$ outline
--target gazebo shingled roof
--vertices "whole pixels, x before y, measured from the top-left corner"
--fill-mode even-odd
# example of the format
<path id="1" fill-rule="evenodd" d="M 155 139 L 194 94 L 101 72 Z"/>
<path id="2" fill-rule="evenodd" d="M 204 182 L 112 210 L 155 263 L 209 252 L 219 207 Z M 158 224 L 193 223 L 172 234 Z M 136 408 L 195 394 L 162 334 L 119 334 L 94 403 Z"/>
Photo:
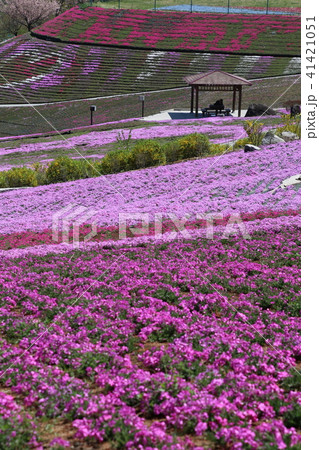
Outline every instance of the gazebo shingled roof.
<path id="1" fill-rule="evenodd" d="M 199 91 L 233 91 L 233 112 L 235 108 L 236 94 L 237 90 L 239 94 L 238 117 L 241 113 L 241 108 L 242 86 L 247 85 L 251 85 L 252 83 L 245 79 L 241 77 L 224 72 L 215 70 L 216 71 L 212 71 L 188 76 L 183 79 L 191 86 L 191 111 L 193 114 L 194 98 L 194 91 L 196 95 L 196 107 L 195 114 L 198 118 L 198 95 Z"/>

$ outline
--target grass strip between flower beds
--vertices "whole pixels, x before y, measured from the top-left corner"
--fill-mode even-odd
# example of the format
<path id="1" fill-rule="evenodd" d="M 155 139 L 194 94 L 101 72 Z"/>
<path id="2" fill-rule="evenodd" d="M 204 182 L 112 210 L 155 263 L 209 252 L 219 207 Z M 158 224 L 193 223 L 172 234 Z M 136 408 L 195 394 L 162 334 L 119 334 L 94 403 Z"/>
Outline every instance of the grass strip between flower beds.
<path id="1" fill-rule="evenodd" d="M 93 7 L 82 9 L 75 7 L 32 31 L 34 36 L 76 43 L 90 43 L 136 48 L 151 48 L 155 50 L 202 51 L 233 53 L 276 55 L 284 56 L 289 55 L 300 56 L 300 18 L 290 16 L 282 17 L 263 15 L 254 17 L 249 15 L 219 15 L 200 13 L 196 14 L 172 12 L 159 12 L 140 10 L 124 10 L 120 11 Z"/>

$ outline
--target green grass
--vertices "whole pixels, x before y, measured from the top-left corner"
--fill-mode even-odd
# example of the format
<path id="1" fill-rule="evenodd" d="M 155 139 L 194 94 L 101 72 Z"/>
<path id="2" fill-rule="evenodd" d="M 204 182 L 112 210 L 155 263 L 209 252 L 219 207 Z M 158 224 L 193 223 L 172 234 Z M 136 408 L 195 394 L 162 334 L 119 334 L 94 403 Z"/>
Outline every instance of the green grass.
<path id="1" fill-rule="evenodd" d="M 0 67 L 0 73 L 19 90 L 1 86 L 7 84 L 4 79 L 0 80 L 0 104 L 25 103 L 19 93 L 33 103 L 61 101 L 103 96 L 107 96 L 160 89 L 168 89 L 185 86 L 184 76 L 211 70 L 221 70 L 242 76 L 248 79 L 283 75 L 283 73 L 292 74 L 300 73 L 300 59 L 288 57 L 265 57 L 257 61 L 255 56 L 211 54 L 192 52 L 162 52 L 155 66 L 152 60 L 153 51 L 145 50 L 123 49 L 65 44 L 40 40 L 25 35 L 13 41 L 12 46 L 8 48 L 1 54 Z M 95 51 L 100 52 L 99 64 L 94 71 L 86 72 L 87 68 L 94 67 L 96 59 Z M 45 77 L 33 82 L 29 82 L 34 76 Z"/>
<path id="2" fill-rule="evenodd" d="M 29 138 L 0 142 L 0 148 L 7 148 L 18 149 L 21 145 L 32 144 L 47 143 L 53 141 L 61 141 L 61 147 L 50 150 L 46 150 L 28 153 L 24 153 L 18 152 L 0 156 L 0 165 L 23 166 L 29 165 L 47 159 L 55 159 L 61 156 L 78 157 L 79 155 L 75 148 L 67 149 L 63 147 L 64 141 L 61 136 L 57 135 L 51 137 Z M 106 125 L 98 127 L 99 131 L 104 131 L 120 127 L 128 130 L 132 129 L 159 126 L 163 124 L 160 122 L 154 122 L 134 121 L 120 124 Z M 121 147 L 116 141 L 108 144 L 104 144 L 99 147 L 83 147 L 77 146 L 77 149 L 86 157 L 90 157 L 90 155 L 104 155 L 108 152 Z M 282 119 L 279 117 L 263 117 L 261 121 L 266 126 L 270 126 L 276 128 L 282 124 Z M 225 131 L 227 131 L 227 127 L 238 124 L 242 125 L 243 121 L 236 120 L 229 122 L 224 122 Z M 177 139 L 173 136 L 171 137 L 157 138 L 157 141 L 161 144 Z M 224 136 L 221 134 L 205 133 L 209 139 L 217 139 Z M 72 137 L 86 134 L 91 130 L 84 130 L 75 132 L 71 135 Z M 193 122 L 193 125 L 202 124 L 200 120 Z M 136 141 L 133 139 L 130 144 L 130 149 Z M 99 158 L 90 158 L 91 162 Z"/>
<path id="3" fill-rule="evenodd" d="M 0 165 L 23 166 L 36 163 L 46 159 L 55 159 L 61 156 L 76 157 L 80 156 L 78 152 L 74 148 L 66 149 L 63 146 L 63 140 L 58 135 L 54 138 L 43 138 L 37 139 L 33 138 L 11 141 L 9 146 L 7 142 L 0 144 L 0 148 L 19 148 L 20 145 L 27 144 L 32 144 L 41 142 L 46 143 L 52 141 L 61 141 L 61 148 L 55 148 L 51 150 L 46 150 L 37 152 L 25 153 L 18 152 L 0 156 Z M 99 147 L 88 147 L 84 146 L 83 148 L 79 146 L 76 147 L 84 157 L 90 157 L 90 155 L 104 155 L 110 151 L 117 149 L 121 146 L 116 141 L 111 143 L 105 144 Z M 180 137 L 172 136 L 170 137 L 156 138 L 156 141 L 160 143 L 161 145 Z M 221 134 L 205 133 L 209 139 L 216 139 L 224 137 Z M 127 123 L 123 128 L 128 129 L 137 128 Z M 136 142 L 136 140 L 132 140 L 130 147 L 132 147 Z M 97 160 L 99 158 L 90 158 L 90 161 Z M 145 127 L 145 124 L 141 122 L 141 127 Z M 163 123 L 155 123 L 159 126 Z"/>
<path id="4" fill-rule="evenodd" d="M 67 102 L 37 107 L 36 111 L 30 107 L 0 107 L 0 136 L 13 136 L 52 132 L 53 128 L 39 115 L 37 111 L 51 123 L 57 130 L 71 129 L 77 127 L 90 126 L 90 116 L 89 107 L 93 103 L 98 107 L 94 117 L 94 124 L 121 120 L 141 116 L 141 105 L 137 93 L 127 96 L 101 99 L 97 100 L 86 100 L 75 102 Z M 286 101 L 300 99 L 300 80 L 293 84 L 299 77 L 294 77 L 258 80 L 253 82 L 252 86 L 245 87 L 243 91 L 243 109 L 247 108 L 250 103 L 265 103 L 274 107 L 283 107 Z M 190 88 L 181 89 L 145 94 L 145 116 L 155 114 L 161 111 L 172 109 L 182 109 L 189 110 L 190 100 Z M 218 99 L 221 93 L 201 92 L 199 99 L 200 108 Z M 231 105 L 231 93 L 223 92 L 224 105 Z M 110 127 L 124 127 L 122 123 Z M 291 88 L 287 89 L 291 84 Z"/>

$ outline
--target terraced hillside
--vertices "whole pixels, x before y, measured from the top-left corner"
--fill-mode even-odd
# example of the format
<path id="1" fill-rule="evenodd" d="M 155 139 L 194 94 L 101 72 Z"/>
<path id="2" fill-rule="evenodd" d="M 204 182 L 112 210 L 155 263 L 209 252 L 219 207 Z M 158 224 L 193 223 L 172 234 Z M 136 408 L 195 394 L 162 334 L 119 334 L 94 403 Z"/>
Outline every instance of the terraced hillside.
<path id="1" fill-rule="evenodd" d="M 0 208 L 0 319 L 1 327 L 0 344 L 0 448 L 4 449 L 167 450 L 300 450 L 301 406 L 300 381 L 300 184 L 277 189 L 282 181 L 300 172 L 300 140 L 263 147 L 255 153 L 234 152 L 114 174 L 2 192 Z M 85 223 L 80 226 L 64 213 L 80 209 L 86 213 Z M 136 220 L 120 224 L 123 212 L 152 220 L 142 227 Z M 164 217 L 163 232 L 155 232 L 154 219 L 160 210 Z M 238 118 L 222 117 L 220 123 L 238 124 Z M 74 241 L 65 242 L 67 222 Z M 203 119 L 213 128 L 216 118 Z M 178 131 L 181 124 L 176 122 L 170 126 Z M 211 221 L 213 213 L 215 218 L 213 237 Z M 55 226 L 55 217 L 63 219 Z"/>
<path id="2" fill-rule="evenodd" d="M 83 9 L 75 7 L 52 20 L 47 22 L 33 31 L 35 36 L 61 40 L 65 42 L 84 43 L 123 46 L 137 48 L 150 48 L 156 50 L 170 50 L 222 52 L 256 55 L 289 56 L 300 56 L 300 17 L 239 14 L 223 14 L 175 12 L 161 12 L 141 10 L 120 10 L 91 7 Z"/>
<path id="3" fill-rule="evenodd" d="M 142 50 L 89 45 L 70 44 L 47 41 L 25 35 L 14 39 L 0 46 L 0 82 L 0 100 L 1 104 L 24 103 L 21 94 L 31 102 L 59 101 L 155 90 L 186 86 L 183 78 L 187 75 L 213 70 L 223 70 L 249 79 L 300 73 L 300 57 L 283 57 L 243 55 L 212 53 Z"/>

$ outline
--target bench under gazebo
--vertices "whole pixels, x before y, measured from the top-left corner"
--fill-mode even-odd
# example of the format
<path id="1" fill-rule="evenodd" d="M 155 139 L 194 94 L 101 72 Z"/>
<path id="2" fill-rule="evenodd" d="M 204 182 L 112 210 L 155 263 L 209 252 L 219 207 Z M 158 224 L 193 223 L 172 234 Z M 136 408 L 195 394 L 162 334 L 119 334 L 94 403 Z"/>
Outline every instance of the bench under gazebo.
<path id="1" fill-rule="evenodd" d="M 188 76 L 184 78 L 191 88 L 191 113 L 194 113 L 194 95 L 195 97 L 195 116 L 198 117 L 199 101 L 199 91 L 232 91 L 233 93 L 232 111 L 235 111 L 236 99 L 236 94 L 238 91 L 238 117 L 242 116 L 241 115 L 242 87 L 246 85 L 251 85 L 252 83 L 245 79 L 222 71 L 212 71 Z"/>

